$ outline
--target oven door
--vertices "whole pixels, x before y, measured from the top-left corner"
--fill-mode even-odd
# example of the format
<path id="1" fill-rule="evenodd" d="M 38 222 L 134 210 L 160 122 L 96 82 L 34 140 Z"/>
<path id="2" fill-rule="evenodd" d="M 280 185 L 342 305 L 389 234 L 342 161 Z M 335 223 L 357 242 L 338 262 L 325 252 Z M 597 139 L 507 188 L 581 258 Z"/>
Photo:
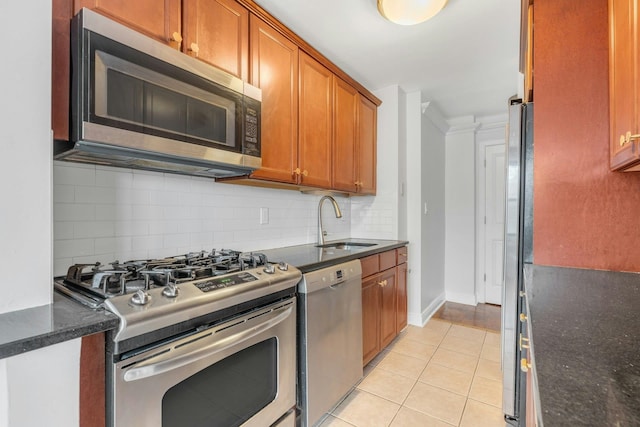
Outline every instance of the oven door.
<path id="1" fill-rule="evenodd" d="M 241 316 L 197 333 L 135 354 L 112 365 L 112 407 L 113 425 L 118 427 L 145 426 L 179 427 L 198 426 L 263 426 L 273 424 L 295 405 L 296 349 L 296 300 L 292 298 Z"/>

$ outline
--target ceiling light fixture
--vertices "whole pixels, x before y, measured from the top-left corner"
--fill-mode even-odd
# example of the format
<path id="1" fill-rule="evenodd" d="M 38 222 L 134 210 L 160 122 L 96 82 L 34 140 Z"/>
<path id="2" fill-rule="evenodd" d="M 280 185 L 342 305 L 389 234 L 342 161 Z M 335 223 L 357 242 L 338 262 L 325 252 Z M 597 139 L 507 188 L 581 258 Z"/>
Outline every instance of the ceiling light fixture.
<path id="1" fill-rule="evenodd" d="M 436 15 L 446 4 L 448 0 L 377 0 L 377 7 L 381 15 L 390 21 L 402 25 L 414 25 L 425 21 Z"/>

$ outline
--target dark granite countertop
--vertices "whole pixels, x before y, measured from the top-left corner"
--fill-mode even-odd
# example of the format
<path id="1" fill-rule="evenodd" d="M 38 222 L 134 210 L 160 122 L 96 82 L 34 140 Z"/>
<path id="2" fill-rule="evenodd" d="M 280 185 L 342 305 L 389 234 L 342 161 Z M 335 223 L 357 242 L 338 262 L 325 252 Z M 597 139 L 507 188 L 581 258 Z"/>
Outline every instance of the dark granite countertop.
<path id="1" fill-rule="evenodd" d="M 342 239 L 335 241 L 326 241 L 327 244 L 338 242 L 358 243 L 369 244 L 372 246 L 356 246 L 349 250 L 333 248 L 318 248 L 315 243 L 259 251 L 266 254 L 269 261 L 276 262 L 285 262 L 300 269 L 304 273 L 355 259 L 361 258 L 378 253 L 408 245 L 408 241 L 365 239 L 357 239 Z"/>
<path id="2" fill-rule="evenodd" d="M 117 317 L 108 311 L 91 309 L 54 292 L 53 304 L 0 314 L 0 359 L 8 357 L 76 338 L 112 329 L 118 326 L 119 321 Z"/>
<path id="3" fill-rule="evenodd" d="M 640 274 L 630 273 L 536 266 L 528 266 L 525 283 L 530 313 L 535 369 L 537 376 L 542 419 L 545 426 L 640 426 Z"/>

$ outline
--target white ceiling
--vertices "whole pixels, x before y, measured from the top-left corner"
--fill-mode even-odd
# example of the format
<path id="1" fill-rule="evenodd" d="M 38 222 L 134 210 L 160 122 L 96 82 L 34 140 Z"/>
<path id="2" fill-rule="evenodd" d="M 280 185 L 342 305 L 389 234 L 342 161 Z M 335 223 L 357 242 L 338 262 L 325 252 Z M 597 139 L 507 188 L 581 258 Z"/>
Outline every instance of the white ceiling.
<path id="1" fill-rule="evenodd" d="M 406 92 L 421 91 L 422 101 L 432 101 L 446 118 L 470 115 L 481 116 L 506 113 L 507 99 L 517 93 L 518 71 L 520 0 L 450 0 L 442 11 L 429 21 L 413 26 L 403 26 L 391 23 L 378 14 L 375 0 L 255 0 L 265 9 L 371 91 L 397 84 Z"/>

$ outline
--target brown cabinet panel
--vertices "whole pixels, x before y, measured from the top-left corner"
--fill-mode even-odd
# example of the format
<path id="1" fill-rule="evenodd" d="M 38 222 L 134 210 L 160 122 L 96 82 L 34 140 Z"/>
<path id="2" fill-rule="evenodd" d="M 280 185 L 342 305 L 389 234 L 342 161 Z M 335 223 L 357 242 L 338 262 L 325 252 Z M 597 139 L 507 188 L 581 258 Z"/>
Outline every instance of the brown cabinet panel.
<path id="1" fill-rule="evenodd" d="M 376 253 L 376 255 L 372 255 L 367 257 L 361 258 L 362 277 L 366 277 L 378 273 L 380 270 L 379 257 Z"/>
<path id="2" fill-rule="evenodd" d="M 332 130 L 333 86 L 333 74 L 317 61 L 304 53 L 300 51 L 299 88 L 299 166 L 301 171 L 300 184 L 324 188 L 331 188 L 331 146 Z"/>
<path id="3" fill-rule="evenodd" d="M 397 322 L 396 315 L 396 272 L 394 267 L 383 272 L 379 277 L 379 284 L 381 288 L 381 294 L 380 342 L 381 348 L 385 347 L 397 336 L 396 326 Z"/>
<path id="4" fill-rule="evenodd" d="M 183 51 L 188 54 L 228 72 L 246 81 L 248 77 L 249 35 L 249 12 L 234 0 L 183 0 Z M 194 42 L 197 46 L 196 50 L 192 49 Z"/>
<path id="5" fill-rule="evenodd" d="M 51 125 L 54 132 L 54 139 L 68 140 L 69 136 L 70 76 L 70 69 L 71 65 L 70 54 L 70 21 L 73 14 L 73 0 L 53 0 L 52 5 L 52 85 L 51 101 L 52 103 L 51 116 Z"/>
<path id="6" fill-rule="evenodd" d="M 355 153 L 356 149 L 357 123 L 358 92 L 351 86 L 339 78 L 334 78 L 334 131 L 332 143 L 332 153 L 333 157 L 332 168 L 332 188 L 350 192 L 356 192 L 358 188 L 356 182 L 357 175 Z"/>
<path id="7" fill-rule="evenodd" d="M 96 334 L 82 337 L 81 343 L 80 364 L 80 394 L 79 411 L 80 425 L 84 427 L 104 427 L 105 425 L 105 356 L 105 337 L 104 333 Z"/>
<path id="8" fill-rule="evenodd" d="M 638 135 L 640 128 L 638 121 L 638 110 L 639 96 L 638 73 L 640 72 L 637 41 L 638 33 L 638 0 L 609 0 L 609 32 L 610 40 L 609 63 L 610 119 L 610 166 L 612 170 L 624 170 L 631 167 L 631 170 L 640 170 L 637 165 L 640 161 L 640 150 L 638 138 L 628 138 L 629 135 Z"/>
<path id="9" fill-rule="evenodd" d="M 81 8 L 86 7 L 99 12 L 130 27 L 162 42 L 169 44 L 175 31 L 181 35 L 181 0 L 138 0 L 134 1 L 126 0 L 75 0 L 74 12 L 77 13 Z"/>
<path id="10" fill-rule="evenodd" d="M 360 259 L 363 277 L 362 287 L 363 333 L 363 364 L 365 365 L 390 343 L 407 324 L 407 265 L 405 260 L 398 267 L 396 260 L 401 259 L 406 260 L 406 246 L 395 250 L 391 250 L 366 257 Z M 397 253 L 403 253 L 405 257 L 399 257 Z"/>
<path id="11" fill-rule="evenodd" d="M 253 173 L 251 177 L 291 183 L 297 183 L 298 176 L 292 172 L 297 168 L 298 156 L 298 143 L 297 139 L 298 121 L 298 47 L 256 16 L 251 15 L 250 21 L 251 59 L 251 83 L 261 88 L 263 98 L 261 114 L 262 128 L 261 133 L 262 167 Z"/>
<path id="12" fill-rule="evenodd" d="M 379 254 L 380 260 L 380 271 L 392 268 L 396 266 L 396 261 L 397 257 L 396 254 L 396 250 L 391 250 Z"/>
<path id="13" fill-rule="evenodd" d="M 377 176 L 376 172 L 377 164 L 376 156 L 377 144 L 377 109 L 376 105 L 362 95 L 359 96 L 358 120 L 357 155 L 357 169 L 358 191 L 361 194 L 374 195 L 376 192 L 376 182 Z"/>
<path id="14" fill-rule="evenodd" d="M 363 366 L 370 362 L 376 356 L 380 350 L 380 334 L 379 329 L 380 319 L 380 295 L 378 282 L 376 276 L 363 280 L 362 299 L 362 312 L 363 342 Z"/>
<path id="15" fill-rule="evenodd" d="M 407 264 L 405 263 L 396 266 L 396 329 L 399 334 L 407 325 L 407 317 L 408 313 L 407 302 L 407 275 L 408 271 Z"/>

